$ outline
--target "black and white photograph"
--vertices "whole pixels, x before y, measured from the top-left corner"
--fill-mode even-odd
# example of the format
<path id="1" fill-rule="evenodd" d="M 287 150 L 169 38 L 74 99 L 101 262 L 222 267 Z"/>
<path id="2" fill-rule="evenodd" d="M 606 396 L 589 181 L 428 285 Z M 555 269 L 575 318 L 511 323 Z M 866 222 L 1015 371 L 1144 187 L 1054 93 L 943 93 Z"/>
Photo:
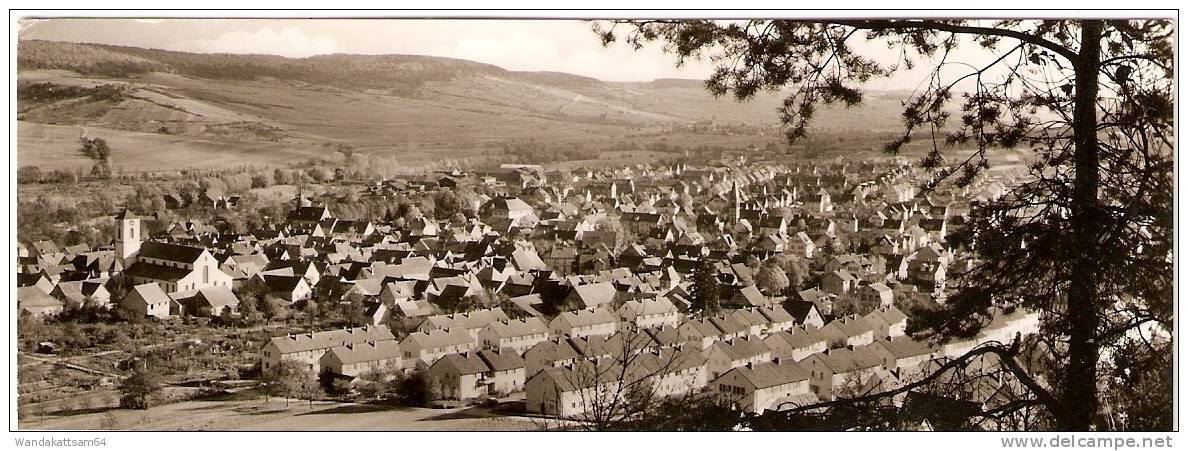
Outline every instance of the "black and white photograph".
<path id="1" fill-rule="evenodd" d="M 950 432 L 948 445 L 999 448 L 1171 448 L 1178 428 L 1176 237 L 1178 10 L 514 11 L 10 11 L 9 285 L 10 431 L 18 446 L 150 447 L 145 431 L 165 431 L 180 450 L 212 440 L 314 440 L 391 447 L 403 436 L 351 435 L 370 431 L 533 432 L 818 432 L 775 439 L 791 446 L 861 436 L 868 446 L 906 447 Z M 429 446 L 445 435 L 410 435 Z M 718 435 L 679 435 L 683 444 Z"/>

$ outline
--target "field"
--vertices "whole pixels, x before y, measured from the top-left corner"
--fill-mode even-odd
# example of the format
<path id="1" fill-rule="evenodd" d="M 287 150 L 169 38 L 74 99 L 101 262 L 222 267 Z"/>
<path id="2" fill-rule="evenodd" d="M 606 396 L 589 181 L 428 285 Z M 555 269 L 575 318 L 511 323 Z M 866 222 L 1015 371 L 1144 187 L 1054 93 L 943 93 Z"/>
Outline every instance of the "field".
<path id="1" fill-rule="evenodd" d="M 345 145 L 377 156 L 395 156 L 411 167 L 447 159 L 497 157 L 502 145 L 531 142 L 549 149 L 605 150 L 619 143 L 746 147 L 780 139 L 774 127 L 781 93 L 764 92 L 747 102 L 711 97 L 697 80 L 668 80 L 632 83 L 606 82 L 563 74 L 519 73 L 476 63 L 428 57 L 336 55 L 310 59 L 194 54 L 37 41 L 20 43 L 18 55 L 18 99 L 17 164 L 44 169 L 89 168 L 93 163 L 79 152 L 79 136 L 107 139 L 111 146 L 115 163 L 122 172 L 221 168 L 248 164 L 277 166 L 310 158 L 333 157 L 332 146 Z M 861 109 L 822 108 L 815 125 L 828 130 L 877 132 L 898 129 L 898 99 L 872 93 Z M 34 85 L 82 89 L 78 94 L 34 95 Z M 87 95 L 105 84 L 119 87 L 120 95 Z"/>
<path id="2" fill-rule="evenodd" d="M 122 171 L 166 171 L 186 168 L 199 169 L 225 168 L 246 165 L 271 165 L 282 166 L 292 161 L 323 156 L 325 150 L 311 146 L 169 135 L 93 127 L 87 127 L 88 136 L 105 138 L 113 149 L 112 156 L 114 164 Z M 79 138 L 81 130 L 78 126 L 54 125 L 17 121 L 17 166 L 37 166 L 44 170 L 81 168 L 88 172 L 93 162 L 80 152 Z"/>
<path id="3" fill-rule="evenodd" d="M 189 401 L 158 406 L 143 411 L 117 409 L 104 412 L 39 416 L 20 419 L 19 430 L 73 430 L 128 429 L 156 431 L 522 431 L 539 430 L 545 425 L 544 420 L 493 414 L 487 409 L 478 407 L 450 409 L 413 408 L 337 402 L 315 402 L 312 407 L 305 401 L 292 400 L 288 404 L 280 398 L 260 399 Z"/>

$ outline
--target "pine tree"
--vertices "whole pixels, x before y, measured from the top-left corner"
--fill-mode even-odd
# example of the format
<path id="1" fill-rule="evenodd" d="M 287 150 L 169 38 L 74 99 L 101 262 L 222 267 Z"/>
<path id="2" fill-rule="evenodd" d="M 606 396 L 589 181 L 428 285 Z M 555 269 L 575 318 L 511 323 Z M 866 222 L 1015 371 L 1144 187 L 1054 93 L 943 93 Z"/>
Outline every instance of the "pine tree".
<path id="1" fill-rule="evenodd" d="M 719 283 L 713 261 L 703 258 L 695 268 L 693 277 L 694 281 L 692 297 L 692 310 L 704 318 L 712 316 L 717 313 L 720 306 L 719 300 L 720 294 Z"/>

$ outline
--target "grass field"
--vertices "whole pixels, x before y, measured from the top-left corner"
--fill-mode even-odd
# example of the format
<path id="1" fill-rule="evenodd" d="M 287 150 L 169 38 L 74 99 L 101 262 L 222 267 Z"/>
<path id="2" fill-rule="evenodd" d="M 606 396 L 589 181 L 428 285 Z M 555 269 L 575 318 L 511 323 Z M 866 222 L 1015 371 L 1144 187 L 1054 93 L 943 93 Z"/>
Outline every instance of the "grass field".
<path id="1" fill-rule="evenodd" d="M 123 171 L 162 171 L 186 168 L 205 169 L 240 166 L 245 164 L 284 165 L 291 161 L 324 156 L 324 150 L 316 146 L 181 136 L 87 127 L 87 136 L 106 139 L 112 149 L 113 162 Z M 17 166 L 37 166 L 45 170 L 82 168 L 88 171 L 94 162 L 80 152 L 79 136 L 82 130 L 79 126 L 54 125 L 17 121 Z"/>
<path id="2" fill-rule="evenodd" d="M 118 409 L 67 415 L 53 415 L 22 418 L 18 425 L 20 430 L 98 430 L 102 429 L 168 431 L 528 431 L 542 429 L 543 420 L 493 414 L 484 408 L 431 409 L 330 402 L 316 402 L 311 406 L 307 402 L 295 400 L 288 403 L 275 397 L 266 402 L 262 399 L 190 401 L 159 406 L 142 411 Z"/>

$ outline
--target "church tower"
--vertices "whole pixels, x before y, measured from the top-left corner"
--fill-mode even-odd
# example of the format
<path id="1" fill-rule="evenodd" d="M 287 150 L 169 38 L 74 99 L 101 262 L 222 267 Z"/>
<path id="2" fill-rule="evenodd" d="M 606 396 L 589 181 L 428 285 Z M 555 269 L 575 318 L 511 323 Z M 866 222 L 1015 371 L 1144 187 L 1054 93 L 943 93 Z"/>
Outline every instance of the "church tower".
<path id="1" fill-rule="evenodd" d="M 732 194 L 733 200 L 733 207 L 734 223 L 737 224 L 741 217 L 741 197 L 737 180 L 733 182 Z"/>
<path id="2" fill-rule="evenodd" d="M 134 263 L 142 242 L 141 221 L 142 217 L 134 214 L 125 209 L 118 215 L 115 218 L 119 223 L 117 238 L 115 244 L 115 256 L 123 268 L 127 268 Z"/>

